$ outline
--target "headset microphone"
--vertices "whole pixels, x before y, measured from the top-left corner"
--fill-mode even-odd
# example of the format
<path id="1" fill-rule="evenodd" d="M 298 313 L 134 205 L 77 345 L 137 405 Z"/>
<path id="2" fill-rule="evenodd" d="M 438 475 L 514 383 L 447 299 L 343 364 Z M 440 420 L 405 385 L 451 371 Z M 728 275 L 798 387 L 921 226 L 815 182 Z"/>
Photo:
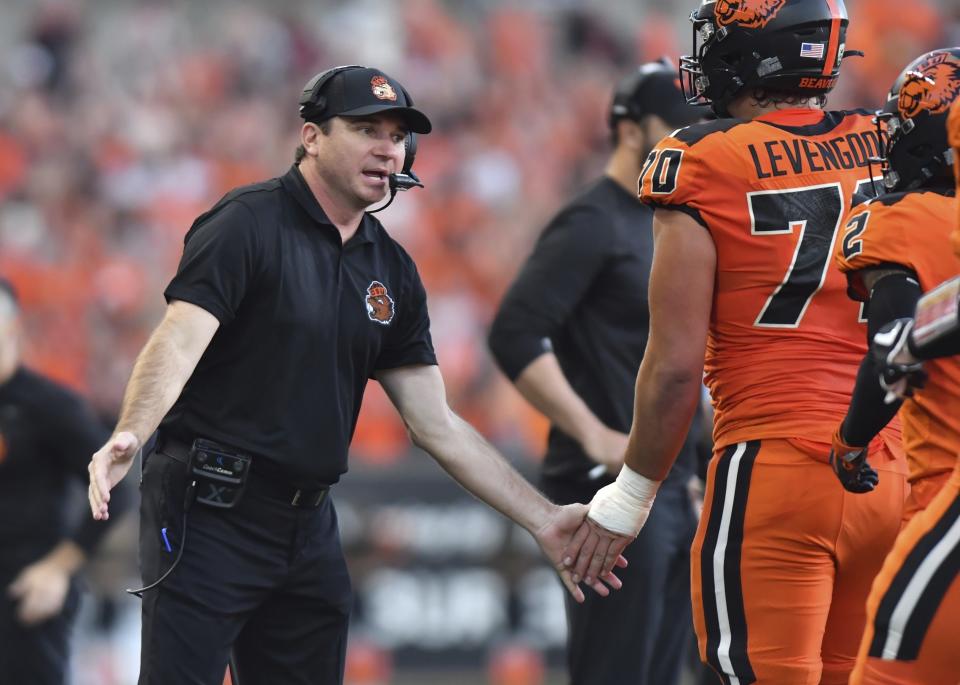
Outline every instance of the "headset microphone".
<path id="1" fill-rule="evenodd" d="M 405 155 L 403 168 L 400 173 L 389 174 L 389 186 L 392 194 L 398 190 L 404 191 L 415 187 L 424 187 L 423 183 L 413 171 L 413 166 L 417 153 L 417 147 L 418 143 L 417 134 L 412 132 L 408 132 L 405 138 L 404 143 Z"/>
<path id="2" fill-rule="evenodd" d="M 398 191 L 406 191 L 416 187 L 424 188 L 424 185 L 412 169 L 417 154 L 417 134 L 413 132 L 408 132 L 404 140 L 405 154 L 403 170 L 388 175 L 388 183 L 390 198 L 384 205 L 374 210 L 368 210 L 370 214 L 379 212 L 387 208 L 393 201 Z"/>
<path id="3" fill-rule="evenodd" d="M 401 191 L 405 191 L 415 187 L 424 187 L 424 185 L 416 175 L 412 171 L 409 173 L 393 173 L 388 176 L 389 187 L 391 192 Z"/>

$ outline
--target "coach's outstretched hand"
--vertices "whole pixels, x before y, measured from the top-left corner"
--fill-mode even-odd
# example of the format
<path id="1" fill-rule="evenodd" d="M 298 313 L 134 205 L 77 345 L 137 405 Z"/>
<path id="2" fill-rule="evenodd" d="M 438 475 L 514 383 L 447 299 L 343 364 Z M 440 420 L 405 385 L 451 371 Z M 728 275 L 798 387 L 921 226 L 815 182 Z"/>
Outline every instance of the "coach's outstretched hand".
<path id="1" fill-rule="evenodd" d="M 563 583 L 576 602 L 581 603 L 586 599 L 578 584 L 582 577 L 574 579 L 572 570 L 565 565 L 563 559 L 570 554 L 576 555 L 580 545 L 575 543 L 575 538 L 585 524 L 588 507 L 581 504 L 572 504 L 564 506 L 557 506 L 554 513 L 542 528 L 534 532 L 534 536 L 546 557 L 552 562 Z M 615 558 L 608 572 L 595 575 L 590 582 L 583 581 L 600 596 L 609 596 L 610 588 L 620 589 L 623 583 L 612 571 L 614 567 L 626 567 L 627 563 L 626 559 L 621 556 Z M 584 541 L 587 536 L 581 536 Z"/>
<path id="2" fill-rule="evenodd" d="M 138 438 L 131 432 L 120 432 L 110 438 L 106 444 L 94 454 L 88 467 L 89 479 L 88 497 L 93 518 L 97 520 L 105 520 L 109 518 L 110 491 L 127 473 L 140 446 Z"/>

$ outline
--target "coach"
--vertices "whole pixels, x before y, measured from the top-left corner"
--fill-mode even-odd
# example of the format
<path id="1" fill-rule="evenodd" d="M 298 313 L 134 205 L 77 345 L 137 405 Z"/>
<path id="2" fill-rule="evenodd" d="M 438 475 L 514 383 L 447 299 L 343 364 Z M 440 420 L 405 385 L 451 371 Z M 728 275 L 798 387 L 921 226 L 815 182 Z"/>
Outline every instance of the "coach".
<path id="1" fill-rule="evenodd" d="M 178 272 L 164 294 L 170 305 L 136 362 L 113 436 L 90 461 L 90 504 L 95 519 L 109 516 L 109 490 L 126 474 L 137 450 L 160 423 L 158 446 L 143 471 L 140 544 L 143 579 L 154 586 L 144 592 L 140 685 L 219 684 L 233 647 L 242 685 L 342 683 L 351 592 L 329 489 L 347 469 L 347 453 L 368 378 L 377 378 L 400 413 L 413 440 L 470 491 L 530 531 L 557 568 L 563 546 L 583 519 L 586 508 L 553 506 L 522 479 L 483 438 L 449 409 L 430 337 L 425 292 L 412 259 L 366 209 L 386 197 L 404 164 L 411 133 L 430 133 L 431 124 L 399 83 L 377 69 L 350 65 L 326 71 L 308 82 L 300 102 L 303 125 L 295 164 L 284 176 L 232 191 L 191 226 Z M 582 592 L 566 577 L 567 588 L 582 602 Z"/>

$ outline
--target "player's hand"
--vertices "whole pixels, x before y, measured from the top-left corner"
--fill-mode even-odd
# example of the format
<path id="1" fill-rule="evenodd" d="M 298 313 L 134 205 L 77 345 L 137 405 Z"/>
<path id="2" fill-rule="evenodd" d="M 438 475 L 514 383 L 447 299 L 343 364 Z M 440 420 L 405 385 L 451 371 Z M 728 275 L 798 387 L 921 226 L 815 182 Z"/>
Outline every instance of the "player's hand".
<path id="1" fill-rule="evenodd" d="M 581 445 L 585 453 L 591 460 L 604 467 L 603 471 L 598 468 L 591 471 L 592 476 L 595 472 L 597 477 L 602 476 L 604 471 L 612 477 L 616 477 L 623 465 L 629 436 L 625 433 L 608 428 L 604 426 Z"/>
<path id="2" fill-rule="evenodd" d="M 573 582 L 583 582 L 592 587 L 597 583 L 597 578 L 606 578 L 611 575 L 614 567 L 625 567 L 627 563 L 621 552 L 633 541 L 633 537 L 619 535 L 609 531 L 587 517 L 574 535 L 570 543 L 563 551 L 563 566 L 570 571 Z"/>
<path id="3" fill-rule="evenodd" d="M 570 550 L 578 550 L 580 546 L 574 546 L 573 541 L 575 535 L 579 535 L 579 531 L 586 518 L 588 506 L 580 504 L 573 504 L 555 508 L 554 513 L 540 529 L 534 532 L 534 536 L 546 557 L 550 560 L 560 576 L 563 583 L 576 602 L 582 603 L 586 598 L 578 585 L 580 578 L 575 581 L 571 570 L 563 562 L 565 554 Z M 625 567 L 628 561 L 620 556 L 608 572 L 594 576 L 591 582 L 584 582 L 599 595 L 606 596 L 610 594 L 610 588 L 617 589 L 622 588 L 622 581 L 612 572 L 613 566 Z"/>
<path id="4" fill-rule="evenodd" d="M 924 386 L 927 376 L 921 360 L 915 358 L 909 349 L 908 343 L 914 324 L 913 318 L 900 318 L 887 324 L 875 333 L 871 347 L 871 352 L 880 375 L 880 383 L 882 388 L 888 392 L 884 401 L 888 404 L 913 396 L 914 390 Z"/>
<path id="5" fill-rule="evenodd" d="M 869 492 L 875 489 L 879 481 L 879 477 L 877 471 L 871 467 L 867 459 L 868 448 L 852 446 L 845 443 L 840 436 L 841 429 L 838 428 L 833 437 L 829 460 L 833 469 L 844 488 L 850 492 L 861 494 Z"/>
<path id="6" fill-rule="evenodd" d="M 97 520 L 105 520 L 109 518 L 110 491 L 127 473 L 140 446 L 139 441 L 133 433 L 120 432 L 110 438 L 106 444 L 94 454 L 88 466 L 89 478 L 88 497 L 93 518 Z"/>
<path id="7" fill-rule="evenodd" d="M 7 588 L 7 595 L 17 602 L 17 617 L 24 626 L 32 626 L 47 620 L 59 614 L 62 610 L 70 585 L 70 573 L 59 564 L 50 560 L 43 559 L 24 568 Z"/>
<path id="8" fill-rule="evenodd" d="M 591 500 L 587 519 L 577 532 L 564 554 L 564 564 L 573 571 L 572 578 L 577 583 L 581 578 L 589 585 L 612 571 L 617 559 L 622 557 L 621 552 L 640 533 L 649 515 L 661 482 L 650 479 L 624 465 L 614 482 L 599 489 Z"/>

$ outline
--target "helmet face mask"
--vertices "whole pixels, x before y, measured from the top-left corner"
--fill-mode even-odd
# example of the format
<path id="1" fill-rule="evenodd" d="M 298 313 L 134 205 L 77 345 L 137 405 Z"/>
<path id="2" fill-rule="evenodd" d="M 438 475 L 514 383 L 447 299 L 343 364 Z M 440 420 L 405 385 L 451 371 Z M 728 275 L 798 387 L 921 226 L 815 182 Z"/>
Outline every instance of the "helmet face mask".
<path id="1" fill-rule="evenodd" d="M 842 0 L 707 0 L 689 16 L 693 26 L 693 53 L 681 58 L 680 68 L 682 88 L 689 104 L 709 104 L 719 117 L 729 116 L 727 108 L 730 102 L 747 89 L 756 88 L 785 93 L 800 99 L 822 96 L 836 85 L 841 61 L 845 55 L 846 11 Z"/>
<path id="2" fill-rule="evenodd" d="M 706 94 L 709 89 L 710 83 L 709 78 L 705 75 L 701 66 L 706 51 L 712 43 L 716 32 L 715 26 L 712 19 L 700 18 L 699 11 L 695 10 L 690 15 L 689 19 L 693 25 L 693 46 L 692 55 L 684 55 L 680 57 L 680 65 L 681 87 L 688 104 L 711 104 Z"/>
<path id="3" fill-rule="evenodd" d="M 877 114 L 877 119 L 887 121 L 887 142 L 881 168 L 886 189 L 892 192 L 953 183 L 953 154 L 947 139 L 946 122 L 951 104 L 960 94 L 960 47 L 932 51 L 916 59 L 901 72 L 890 91 L 886 105 Z"/>

